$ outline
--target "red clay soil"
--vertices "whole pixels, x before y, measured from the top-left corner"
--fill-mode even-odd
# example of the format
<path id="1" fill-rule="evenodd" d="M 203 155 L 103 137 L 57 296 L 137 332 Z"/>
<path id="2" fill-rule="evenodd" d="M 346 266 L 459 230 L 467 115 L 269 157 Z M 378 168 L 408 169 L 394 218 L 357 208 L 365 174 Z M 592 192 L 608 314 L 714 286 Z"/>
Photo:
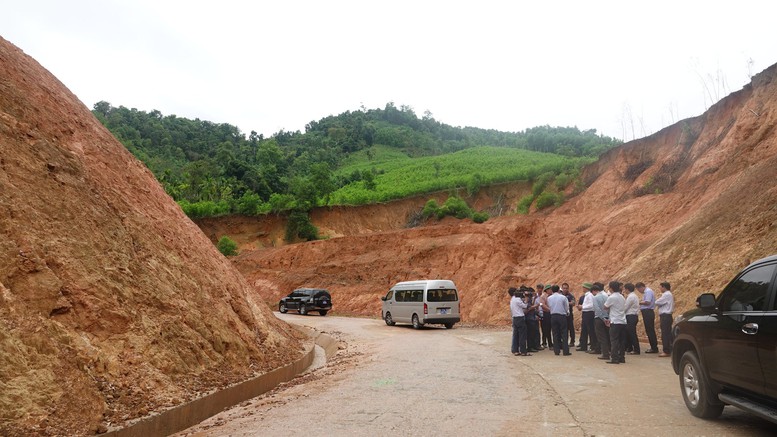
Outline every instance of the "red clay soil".
<path id="1" fill-rule="evenodd" d="M 16 47 L 0 37 L 0 283 L 0 435 L 89 435 L 180 403 L 206 392 L 282 365 L 298 357 L 302 348 L 297 334 L 271 314 L 243 278 L 165 193 L 149 171 L 135 159 L 56 78 Z"/>
<path id="2" fill-rule="evenodd" d="M 397 280 L 451 278 L 461 289 L 463 320 L 470 323 L 507 324 L 506 288 L 521 284 L 569 282 L 577 294 L 583 281 L 643 281 L 656 290 L 660 281 L 672 282 L 679 312 L 694 306 L 696 295 L 707 291 L 718 292 L 738 269 L 759 258 L 777 252 L 777 94 L 776 65 L 753 77 L 751 84 L 722 100 L 701 116 L 679 122 L 655 134 L 611 150 L 582 172 L 585 190 L 554 211 L 498 217 L 483 224 L 452 220 L 410 229 L 401 229 L 409 210 L 420 207 L 422 200 L 410 206 L 405 202 L 370 207 L 314 211 L 314 223 L 338 238 L 245 252 L 235 259 L 235 263 L 264 300 L 274 307 L 279 298 L 298 286 L 325 287 L 331 290 L 337 313 L 379 316 L 380 298 Z"/>

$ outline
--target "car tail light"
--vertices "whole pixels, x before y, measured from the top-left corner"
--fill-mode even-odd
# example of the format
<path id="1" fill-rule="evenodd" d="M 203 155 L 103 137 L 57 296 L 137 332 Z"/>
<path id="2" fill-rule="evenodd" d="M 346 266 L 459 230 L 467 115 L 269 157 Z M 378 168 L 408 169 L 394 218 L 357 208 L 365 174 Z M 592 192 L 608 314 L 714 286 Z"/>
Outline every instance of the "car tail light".
<path id="1" fill-rule="evenodd" d="M 425 302 L 424 304 L 424 314 L 427 315 L 428 315 L 428 306 Z"/>

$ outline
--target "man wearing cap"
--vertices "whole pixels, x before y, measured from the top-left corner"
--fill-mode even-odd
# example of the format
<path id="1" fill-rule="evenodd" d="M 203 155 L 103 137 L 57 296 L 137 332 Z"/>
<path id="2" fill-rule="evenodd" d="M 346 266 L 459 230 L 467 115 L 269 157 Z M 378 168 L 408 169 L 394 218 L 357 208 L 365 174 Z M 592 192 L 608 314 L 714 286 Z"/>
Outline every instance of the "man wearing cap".
<path id="1" fill-rule="evenodd" d="M 594 330 L 594 322 L 595 314 L 593 304 L 593 296 L 591 292 L 592 284 L 589 282 L 582 283 L 582 286 L 585 294 L 581 297 L 582 301 L 579 306 L 582 315 L 580 339 L 579 347 L 575 350 L 587 352 L 590 338 L 590 344 L 595 350 L 596 336 Z"/>
<path id="2" fill-rule="evenodd" d="M 553 293 L 547 300 L 551 316 L 551 320 L 553 335 L 553 345 L 555 355 L 560 355 L 560 349 L 563 349 L 563 355 L 567 356 L 571 355 L 567 338 L 567 319 L 569 312 L 569 301 L 560 291 L 560 287 L 553 284 L 552 289 Z"/>

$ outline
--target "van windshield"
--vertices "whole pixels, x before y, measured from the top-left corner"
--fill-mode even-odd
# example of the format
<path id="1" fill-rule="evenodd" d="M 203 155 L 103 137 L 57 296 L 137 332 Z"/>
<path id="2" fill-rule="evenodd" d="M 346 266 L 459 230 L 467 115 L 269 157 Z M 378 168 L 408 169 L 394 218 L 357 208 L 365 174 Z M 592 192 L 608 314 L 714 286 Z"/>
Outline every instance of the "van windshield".
<path id="1" fill-rule="evenodd" d="M 439 289 L 435 290 L 427 290 L 427 302 L 453 302 L 458 300 L 457 293 L 456 289 Z"/>

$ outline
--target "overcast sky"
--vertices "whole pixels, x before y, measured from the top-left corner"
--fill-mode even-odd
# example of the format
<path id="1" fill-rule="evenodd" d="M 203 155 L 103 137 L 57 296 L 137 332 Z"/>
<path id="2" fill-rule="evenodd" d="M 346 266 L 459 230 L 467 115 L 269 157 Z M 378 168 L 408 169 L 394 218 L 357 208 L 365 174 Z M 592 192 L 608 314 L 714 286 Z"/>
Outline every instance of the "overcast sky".
<path id="1" fill-rule="evenodd" d="M 495 1 L 481 0 L 459 1 L 296 1 L 50 0 L 0 0 L 0 35 L 30 55 L 61 80 L 89 109 L 100 100 L 137 109 L 237 125 L 247 135 L 252 129 L 267 136 L 281 130 L 304 130 L 305 123 L 348 110 L 383 107 L 388 102 L 411 106 L 420 117 L 428 109 L 438 121 L 453 125 L 516 131 L 539 125 L 576 126 L 627 140 L 649 134 L 684 118 L 701 114 L 715 100 L 742 88 L 751 76 L 777 62 L 777 40 L 773 25 L 777 3 L 770 1 Z"/>

